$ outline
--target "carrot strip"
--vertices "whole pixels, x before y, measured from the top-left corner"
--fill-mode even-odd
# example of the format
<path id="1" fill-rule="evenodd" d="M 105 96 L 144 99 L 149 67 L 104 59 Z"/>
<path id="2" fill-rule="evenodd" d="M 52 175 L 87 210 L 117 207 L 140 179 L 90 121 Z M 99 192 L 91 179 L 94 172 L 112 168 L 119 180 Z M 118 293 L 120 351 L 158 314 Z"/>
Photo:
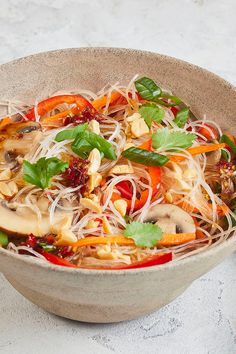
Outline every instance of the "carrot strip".
<path id="1" fill-rule="evenodd" d="M 151 150 L 152 140 L 150 139 L 146 141 L 138 147 L 140 148 L 141 149 L 142 149 L 150 151 Z"/>
<path id="2" fill-rule="evenodd" d="M 194 233 L 180 233 L 178 234 L 164 234 L 162 238 L 158 243 L 157 245 L 166 246 L 180 245 L 194 240 L 196 239 L 196 234 Z"/>
<path id="3" fill-rule="evenodd" d="M 196 218 L 193 218 L 194 220 L 195 225 L 197 229 L 196 230 L 196 238 L 199 239 L 204 238 L 207 236 L 199 229 L 197 228 L 200 227 L 199 223 Z"/>
<path id="4" fill-rule="evenodd" d="M 79 240 L 75 243 L 71 244 L 72 247 L 78 248 L 86 246 L 91 246 L 101 244 L 109 244 L 128 245 L 133 246 L 135 245 L 134 241 L 130 238 L 127 238 L 122 235 L 115 235 L 117 236 L 103 237 L 90 236 Z M 167 246 L 180 245 L 191 241 L 196 239 L 196 234 L 194 233 L 181 233 L 177 234 L 164 234 L 161 240 L 157 242 L 157 245 L 163 246 Z"/>
<path id="5" fill-rule="evenodd" d="M 42 123 L 47 123 L 54 122 L 63 118 L 65 118 L 71 115 L 72 116 L 77 113 L 79 111 L 77 107 L 73 107 L 75 108 L 70 109 L 60 112 L 59 113 L 52 116 L 47 117 L 42 119 Z"/>
<path id="6" fill-rule="evenodd" d="M 225 142 L 220 144 L 204 145 L 196 147 L 193 147 L 185 150 L 192 155 L 195 155 L 210 152 L 215 151 L 219 149 L 225 148 L 226 146 Z M 178 162 L 186 159 L 188 157 L 186 156 L 172 156 L 170 159 L 170 161 Z"/>
<path id="7" fill-rule="evenodd" d="M 97 110 L 101 109 L 106 105 L 107 99 L 107 95 L 105 95 L 100 98 L 97 99 L 92 102 L 93 107 Z M 121 97 L 121 94 L 119 92 L 115 91 L 111 93 L 110 102 L 111 105 L 113 103 Z"/>
<path id="8" fill-rule="evenodd" d="M 189 204 L 185 201 L 179 204 L 179 206 L 184 210 L 189 213 L 199 213 L 199 209 L 196 207 L 194 207 Z M 217 205 L 217 213 L 219 216 L 223 216 L 227 214 L 229 211 L 230 210 L 228 206 L 224 204 L 222 205 Z M 209 208 L 213 207 L 211 203 L 208 203 Z"/>

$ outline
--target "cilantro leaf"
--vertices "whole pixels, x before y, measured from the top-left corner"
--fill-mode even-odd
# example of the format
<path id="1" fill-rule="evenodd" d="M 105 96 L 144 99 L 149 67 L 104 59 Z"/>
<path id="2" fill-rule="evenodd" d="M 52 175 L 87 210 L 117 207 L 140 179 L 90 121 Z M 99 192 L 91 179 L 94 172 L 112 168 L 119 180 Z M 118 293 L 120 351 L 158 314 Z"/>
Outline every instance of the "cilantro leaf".
<path id="1" fill-rule="evenodd" d="M 125 231 L 124 230 L 124 235 L 129 238 L 132 238 L 137 246 L 146 247 L 154 247 L 157 243 L 162 237 L 162 232 L 161 228 L 157 225 L 150 223 L 142 223 L 134 221 L 127 225 Z"/>
<path id="2" fill-rule="evenodd" d="M 155 122 L 160 123 L 164 117 L 165 113 L 163 109 L 152 103 L 146 103 L 148 104 L 144 104 L 139 108 L 139 112 L 144 119 L 147 125 L 150 127 L 152 123 L 152 121 L 157 121 Z"/>
<path id="3" fill-rule="evenodd" d="M 187 108 L 183 108 L 183 109 L 179 111 L 176 115 L 175 119 L 173 121 L 178 127 L 182 128 L 186 123 L 188 119 L 189 115 L 189 109 Z"/>
<path id="4" fill-rule="evenodd" d="M 188 148 L 192 146 L 193 142 L 197 137 L 196 135 L 192 133 L 188 133 L 180 131 L 171 131 L 167 128 L 162 128 L 152 135 L 152 145 L 155 149 L 160 150 L 177 150 L 180 148 L 184 149 Z"/>
<path id="5" fill-rule="evenodd" d="M 97 134 L 94 133 L 87 130 L 86 129 L 83 133 L 79 133 L 76 138 L 71 147 L 73 152 L 75 153 L 82 158 L 86 159 L 92 149 L 96 148 L 103 154 L 105 158 L 112 160 L 116 160 L 117 157 L 111 143 Z"/>
<path id="6" fill-rule="evenodd" d="M 77 125 L 77 126 L 71 129 L 67 129 L 60 132 L 56 135 L 55 140 L 55 141 L 60 142 L 64 140 L 70 140 L 75 139 L 78 134 L 84 132 L 88 127 L 88 123 L 84 123 L 84 124 Z"/>
<path id="7" fill-rule="evenodd" d="M 147 100 L 153 100 L 161 95 L 162 91 L 160 87 L 156 85 L 156 84 L 152 79 L 145 77 L 143 77 L 135 81 L 135 86 L 141 97 Z"/>
<path id="8" fill-rule="evenodd" d="M 69 164 L 66 162 L 64 162 L 55 157 L 50 158 L 46 159 L 45 157 L 39 159 L 36 163 L 32 164 L 28 161 L 24 159 L 23 166 L 23 179 L 27 182 L 37 186 L 40 188 L 44 189 L 50 186 L 51 178 L 54 176 L 59 174 L 63 172 L 68 168 Z"/>

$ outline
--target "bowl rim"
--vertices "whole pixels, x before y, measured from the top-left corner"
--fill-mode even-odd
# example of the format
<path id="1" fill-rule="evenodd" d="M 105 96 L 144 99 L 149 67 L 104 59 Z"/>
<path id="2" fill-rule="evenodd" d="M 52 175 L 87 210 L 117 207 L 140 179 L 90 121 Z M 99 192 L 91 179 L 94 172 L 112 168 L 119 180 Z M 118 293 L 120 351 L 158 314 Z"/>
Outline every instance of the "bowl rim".
<path id="1" fill-rule="evenodd" d="M 190 264 L 199 262 L 203 259 L 208 258 L 230 246 L 231 245 L 235 244 L 235 247 L 232 247 L 232 253 L 236 248 L 236 231 L 232 236 L 221 244 L 206 250 L 201 253 L 184 258 L 179 261 L 175 260 L 162 265 L 134 269 L 112 270 L 87 269 L 85 268 L 73 268 L 55 265 L 48 262 L 35 261 L 36 259 L 32 257 L 29 257 L 17 254 L 0 247 L 0 257 L 3 255 L 7 257 L 19 260 L 26 265 L 30 265 L 62 273 L 66 273 L 90 275 L 119 275 L 121 276 L 131 274 L 131 275 L 136 274 L 159 272 L 169 269 L 182 267 Z M 61 53 L 72 52 L 90 52 L 91 54 L 94 52 L 100 53 L 101 52 L 126 53 L 145 56 L 155 57 L 169 61 L 178 63 L 195 71 L 200 71 L 207 76 L 222 82 L 227 88 L 235 92 L 236 92 L 236 87 L 234 86 L 226 80 L 202 67 L 174 57 L 153 52 L 144 50 L 112 47 L 77 47 L 73 48 L 67 48 L 41 52 L 16 59 L 0 65 L 0 69 L 3 69 L 18 63 L 25 61 L 29 61 L 45 56 L 45 54 L 53 57 Z"/>

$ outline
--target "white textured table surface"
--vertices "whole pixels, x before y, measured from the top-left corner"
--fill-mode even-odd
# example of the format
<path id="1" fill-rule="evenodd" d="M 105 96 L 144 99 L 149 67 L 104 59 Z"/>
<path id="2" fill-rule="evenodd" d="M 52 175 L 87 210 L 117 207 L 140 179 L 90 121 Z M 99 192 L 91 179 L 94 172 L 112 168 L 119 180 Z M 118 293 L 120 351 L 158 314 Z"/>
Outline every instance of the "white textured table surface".
<path id="1" fill-rule="evenodd" d="M 89 0 L 72 1 L 60 0 L 14 0 L 0 0 L 0 63 L 6 62 L 12 59 L 41 51 L 67 47 L 92 46 L 106 46 L 129 47 L 150 50 L 177 57 L 195 63 L 221 75 L 232 83 L 236 85 L 236 20 L 236 0 L 144 0 Z M 114 353 L 215 354 L 236 354 L 236 255 L 233 255 L 215 269 L 198 280 L 178 299 L 158 312 L 137 320 L 124 323 L 108 325 L 97 325 L 78 323 L 53 316 L 31 304 L 20 295 L 0 276 L 0 353 L 11 354 Z"/>

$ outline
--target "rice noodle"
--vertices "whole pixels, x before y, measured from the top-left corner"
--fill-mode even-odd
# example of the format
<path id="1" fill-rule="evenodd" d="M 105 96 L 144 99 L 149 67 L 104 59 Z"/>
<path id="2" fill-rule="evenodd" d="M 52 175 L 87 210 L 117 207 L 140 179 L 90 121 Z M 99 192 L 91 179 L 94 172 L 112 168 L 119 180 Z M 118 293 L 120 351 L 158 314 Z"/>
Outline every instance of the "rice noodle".
<path id="1" fill-rule="evenodd" d="M 132 192 L 129 209 L 126 213 L 131 220 L 145 222 L 150 208 L 162 203 L 166 203 L 166 194 L 170 193 L 174 204 L 188 210 L 189 214 L 198 222 L 197 231 L 201 232 L 203 237 L 181 245 L 169 247 L 140 248 L 133 246 L 126 246 L 112 245 L 112 249 L 135 260 L 139 260 L 146 256 L 167 252 L 173 252 L 175 262 L 208 249 L 215 247 L 229 238 L 236 229 L 232 220 L 236 219 L 234 213 L 229 209 L 224 216 L 227 225 L 222 226 L 222 217 L 218 215 L 218 209 L 225 204 L 213 189 L 213 184 L 220 181 L 219 172 L 209 168 L 206 153 L 194 157 L 185 149 L 178 148 L 178 153 L 174 148 L 170 151 L 160 148 L 155 151 L 169 157 L 174 156 L 185 157 L 184 162 L 180 162 L 178 166 L 182 172 L 181 178 L 171 170 L 170 164 L 162 167 L 162 178 L 154 194 L 151 178 L 145 167 L 131 162 L 124 161 L 121 154 L 126 144 L 131 142 L 136 148 L 152 136 L 160 127 L 164 126 L 173 131 L 192 131 L 197 137 L 193 144 L 195 146 L 210 144 L 200 128 L 204 127 L 211 137 L 215 140 L 211 125 L 221 137 L 222 131 L 218 124 L 210 120 L 204 115 L 202 119 L 188 121 L 183 128 L 179 128 L 174 121 L 175 115 L 169 107 L 160 106 L 164 113 L 162 124 L 153 124 L 150 130 L 150 134 L 136 138 L 127 133 L 129 126 L 128 117 L 138 111 L 140 104 L 134 83 L 139 75 L 135 75 L 125 87 L 118 82 L 112 85 L 108 84 L 97 93 L 83 88 L 75 88 L 71 90 L 52 92 L 48 97 L 70 94 L 79 94 L 91 101 L 106 96 L 106 101 L 100 112 L 103 118 L 100 123 L 100 136 L 110 142 L 117 156 L 117 161 L 103 159 L 98 171 L 105 181 L 99 192 L 95 189 L 95 193 L 102 207 L 102 213 L 82 208 L 79 200 L 84 197 L 81 184 L 75 187 L 64 186 L 62 176 L 55 176 L 52 180 L 51 185 L 44 191 L 31 185 L 22 185 L 18 192 L 11 198 L 10 203 L 17 205 L 17 208 L 29 208 L 37 218 L 38 222 L 42 221 L 42 216 L 46 213 L 52 226 L 55 222 L 55 213 L 59 212 L 72 215 L 72 222 L 68 229 L 76 235 L 77 239 L 82 239 L 90 235 L 107 237 L 112 234 L 122 234 L 127 225 L 126 220 L 116 208 L 113 199 L 113 192 L 120 193 L 116 187 L 120 182 L 127 182 Z M 54 139 L 58 133 L 73 127 L 73 123 L 63 127 L 59 122 L 51 122 L 42 125 L 42 140 L 33 146 L 23 158 L 33 164 L 43 157 L 48 158 L 57 156 L 60 160 L 63 156 L 78 157 L 71 149 L 72 140 L 65 140 L 58 142 Z M 95 257 L 100 246 L 79 249 L 69 260 L 76 261 L 81 258 L 81 253 L 86 254 L 83 262 L 90 264 L 97 264 L 123 263 L 129 264 L 129 260 L 121 258 L 103 261 Z M 20 117 L 27 121 L 25 113 L 31 106 L 22 102 L 5 100 L 0 102 L 0 106 L 5 108 L 9 117 L 14 121 Z M 134 168 L 134 172 L 121 175 L 108 174 L 112 167 L 120 163 L 124 163 Z M 13 252 L 26 251 L 37 258 L 45 259 L 42 255 L 30 247 L 21 245 L 17 246 L 10 242 L 7 248 Z M 62 103 L 45 116 L 48 117 L 76 106 Z M 147 198 L 145 202 L 139 209 L 135 208 L 136 200 L 143 190 L 147 190 Z M 128 101 L 111 105 L 111 98 L 114 91 L 118 93 Z M 42 99 L 38 97 L 33 104 L 36 123 L 42 121 L 38 111 L 38 104 Z M 41 197 L 48 199 L 48 208 L 47 212 L 40 210 L 38 202 Z M 11 180 L 17 182 L 22 179 L 23 173 L 20 165 L 17 172 Z M 185 178 L 183 173 L 187 170 L 195 171 L 195 177 L 189 180 Z M 103 224 L 105 216 L 112 232 L 105 231 Z M 87 225 L 94 220 L 99 220 L 99 226 L 88 228 Z M 185 189 L 178 187 L 179 180 L 184 181 L 189 188 Z M 1 171 L 5 168 L 6 164 L 1 162 Z M 228 153 L 228 161 L 232 161 L 232 155 Z M 236 192 L 233 191 L 231 198 L 236 198 Z"/>

